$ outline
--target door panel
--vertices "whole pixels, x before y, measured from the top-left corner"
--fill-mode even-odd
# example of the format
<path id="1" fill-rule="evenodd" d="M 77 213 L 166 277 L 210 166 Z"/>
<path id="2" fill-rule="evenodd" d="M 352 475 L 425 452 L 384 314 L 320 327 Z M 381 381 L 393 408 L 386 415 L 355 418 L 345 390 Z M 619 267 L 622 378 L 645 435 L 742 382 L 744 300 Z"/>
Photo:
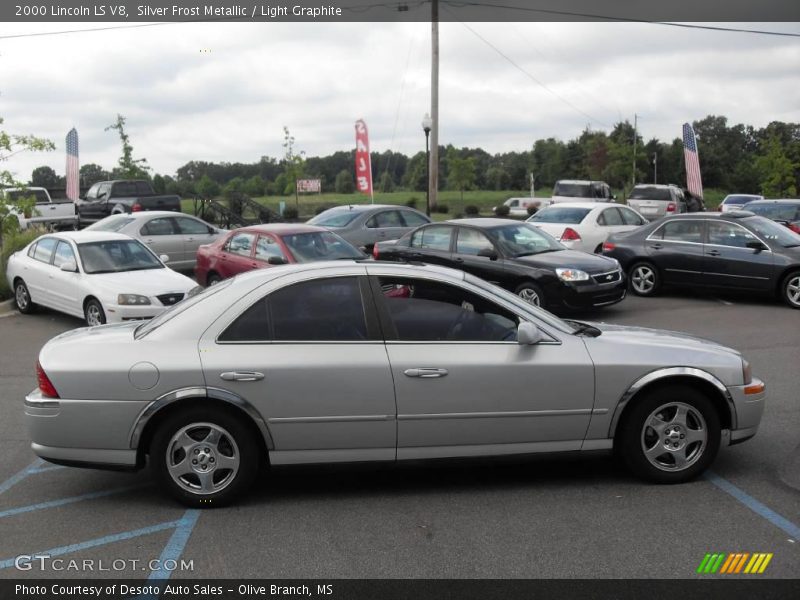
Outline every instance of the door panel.
<path id="1" fill-rule="evenodd" d="M 180 268 L 185 260 L 185 253 L 182 235 L 177 230 L 173 217 L 157 217 L 150 220 L 142 226 L 139 233 L 140 239 L 158 255 L 165 254 L 169 256 L 169 266 Z"/>
<path id="2" fill-rule="evenodd" d="M 704 275 L 709 285 L 734 288 L 766 291 L 772 288 L 771 280 L 773 270 L 774 254 L 768 250 L 757 251 L 745 245 L 751 241 L 759 241 L 756 236 L 737 224 L 722 222 L 709 222 L 707 242 L 704 247 Z"/>
<path id="3" fill-rule="evenodd" d="M 649 236 L 645 242 L 645 248 L 648 255 L 653 262 L 659 269 L 665 283 L 704 285 L 706 282 L 703 276 L 704 262 L 703 242 L 704 234 L 704 220 L 677 219 L 667 222 Z"/>
<path id="4" fill-rule="evenodd" d="M 61 265 L 70 261 L 77 263 L 74 252 L 70 244 L 64 241 L 59 241 L 54 255 L 53 264 L 48 270 L 48 275 L 50 291 L 54 308 L 73 314 L 82 314 L 81 300 L 78 293 L 78 282 L 81 274 L 77 272 L 69 272 L 61 271 Z"/>
<path id="5" fill-rule="evenodd" d="M 183 256 L 181 260 L 183 268 L 190 268 L 194 266 L 196 262 L 196 254 L 200 245 L 213 243 L 216 238 L 215 234 L 210 233 L 208 225 L 199 220 L 186 217 L 175 217 L 174 221 L 178 232 L 182 238 L 183 246 L 182 250 Z"/>

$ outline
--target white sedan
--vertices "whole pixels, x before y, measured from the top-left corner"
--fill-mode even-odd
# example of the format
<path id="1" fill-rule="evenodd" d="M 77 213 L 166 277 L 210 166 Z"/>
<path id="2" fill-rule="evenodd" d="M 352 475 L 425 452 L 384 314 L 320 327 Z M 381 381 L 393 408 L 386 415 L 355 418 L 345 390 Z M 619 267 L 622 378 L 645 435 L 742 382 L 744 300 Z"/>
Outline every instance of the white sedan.
<path id="1" fill-rule="evenodd" d="M 630 231 L 648 223 L 642 215 L 629 207 L 620 205 L 594 202 L 564 202 L 542 209 L 526 221 L 554 237 L 569 249 L 600 253 L 603 244 L 611 234 Z"/>
<path id="2" fill-rule="evenodd" d="M 28 314 L 39 305 L 82 318 L 91 326 L 114 322 L 151 318 L 200 289 L 195 282 L 165 266 L 164 262 L 138 240 L 119 233 L 80 231 L 43 235 L 9 258 L 6 273 L 9 285 L 13 290 L 16 304 L 21 313 Z"/>

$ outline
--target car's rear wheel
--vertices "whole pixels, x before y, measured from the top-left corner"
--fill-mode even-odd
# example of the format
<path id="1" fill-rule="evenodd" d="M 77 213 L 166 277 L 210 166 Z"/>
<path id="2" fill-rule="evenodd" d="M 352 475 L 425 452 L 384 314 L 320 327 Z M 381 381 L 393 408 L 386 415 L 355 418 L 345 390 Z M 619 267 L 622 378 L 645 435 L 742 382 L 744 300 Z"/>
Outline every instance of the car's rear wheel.
<path id="1" fill-rule="evenodd" d="M 515 289 L 515 293 L 522 299 L 535 306 L 545 306 L 545 300 L 544 295 L 540 287 L 536 284 L 532 282 L 524 282 Z"/>
<path id="2" fill-rule="evenodd" d="M 721 427 L 719 417 L 711 401 L 704 395 L 691 387 L 676 385 L 658 389 L 639 400 L 621 425 L 621 430 L 618 436 L 622 457 L 633 472 L 639 476 L 658 483 L 679 483 L 687 481 L 702 473 L 713 461 L 719 449 L 721 434 Z"/>
<path id="3" fill-rule="evenodd" d="M 215 285 L 222 281 L 222 279 L 216 272 L 212 272 L 207 275 L 206 283 L 208 287 Z"/>
<path id="4" fill-rule="evenodd" d="M 648 262 L 640 262 L 633 265 L 629 272 L 629 278 L 631 289 L 636 295 L 645 296 L 651 296 L 658 292 L 660 285 L 660 277 L 655 266 Z"/>
<path id="5" fill-rule="evenodd" d="M 782 282 L 781 287 L 781 295 L 784 301 L 791 307 L 796 309 L 800 309 L 800 271 L 795 271 L 787 275 Z"/>
<path id="6" fill-rule="evenodd" d="M 29 291 L 25 283 L 22 279 L 16 279 L 14 286 L 14 295 L 15 303 L 20 313 L 29 314 L 35 310 L 36 306 L 31 299 Z"/>
<path id="7" fill-rule="evenodd" d="M 86 302 L 84 309 L 85 319 L 88 326 L 98 326 L 106 323 L 106 316 L 103 308 L 99 301 L 93 298 Z"/>
<path id="8" fill-rule="evenodd" d="M 155 433 L 150 449 L 150 458 L 154 476 L 162 487 L 181 503 L 194 508 L 223 506 L 233 501 L 249 489 L 259 469 L 259 445 L 249 427 L 239 418 L 225 411 L 206 408 L 198 408 L 174 413 L 161 424 Z"/>

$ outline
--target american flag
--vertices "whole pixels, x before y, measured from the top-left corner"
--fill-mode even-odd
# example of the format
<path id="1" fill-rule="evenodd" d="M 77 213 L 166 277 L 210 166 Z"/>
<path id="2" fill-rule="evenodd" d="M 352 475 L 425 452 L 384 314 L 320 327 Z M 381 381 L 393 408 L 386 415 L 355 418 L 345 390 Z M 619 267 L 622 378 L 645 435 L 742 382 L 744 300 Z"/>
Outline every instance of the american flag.
<path id="1" fill-rule="evenodd" d="M 79 159 L 78 136 L 76 129 L 72 128 L 68 133 L 66 137 L 66 147 L 67 151 L 66 166 L 66 192 L 67 198 L 73 201 L 77 200 L 79 196 Z"/>
<path id="2" fill-rule="evenodd" d="M 683 137 L 684 153 L 687 181 L 687 188 L 690 193 L 696 197 L 702 199 L 703 193 L 698 153 L 695 135 L 693 128 L 688 122 L 683 125 Z"/>

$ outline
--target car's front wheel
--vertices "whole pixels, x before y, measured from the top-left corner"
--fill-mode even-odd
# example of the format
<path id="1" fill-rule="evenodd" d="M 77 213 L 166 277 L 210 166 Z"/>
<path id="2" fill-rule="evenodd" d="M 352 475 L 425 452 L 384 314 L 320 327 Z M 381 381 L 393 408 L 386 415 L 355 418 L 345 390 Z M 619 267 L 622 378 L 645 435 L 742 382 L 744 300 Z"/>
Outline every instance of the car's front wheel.
<path id="1" fill-rule="evenodd" d="M 705 395 L 688 386 L 676 385 L 659 389 L 638 400 L 621 426 L 621 430 L 617 438 L 620 444 L 619 450 L 630 469 L 639 476 L 659 483 L 679 483 L 687 481 L 702 473 L 713 461 L 718 451 L 721 437 L 721 427 L 719 417 L 712 403 Z"/>
<path id="2" fill-rule="evenodd" d="M 653 264 L 646 262 L 641 262 L 633 265 L 629 272 L 629 278 L 631 290 L 637 295 L 644 296 L 650 296 L 656 294 L 660 286 L 660 277 L 656 268 Z"/>
<path id="3" fill-rule="evenodd" d="M 106 323 L 106 316 L 103 308 L 99 301 L 93 298 L 86 302 L 84 309 L 85 319 L 88 326 L 98 326 Z"/>
<path id="4" fill-rule="evenodd" d="M 545 302 L 544 295 L 540 287 L 534 283 L 530 282 L 524 282 L 516 288 L 515 293 L 522 299 L 535 306 L 544 306 Z"/>
<path id="5" fill-rule="evenodd" d="M 224 411 L 205 408 L 198 408 L 174 413 L 156 430 L 150 450 L 150 459 L 155 477 L 161 486 L 181 503 L 194 508 L 223 506 L 233 501 L 250 487 L 259 469 L 259 446 L 252 432 L 242 420 Z"/>
<path id="6" fill-rule="evenodd" d="M 215 285 L 222 281 L 222 279 L 216 272 L 212 272 L 207 275 L 206 283 L 208 288 Z"/>
<path id="7" fill-rule="evenodd" d="M 19 311 L 23 314 L 29 314 L 35 310 L 36 305 L 32 302 L 29 291 L 25 283 L 22 279 L 16 279 L 14 286 L 14 300 Z"/>
<path id="8" fill-rule="evenodd" d="M 784 301 L 791 307 L 796 309 L 800 309 L 800 271 L 795 271 L 787 275 L 782 282 L 781 287 L 781 294 Z"/>

